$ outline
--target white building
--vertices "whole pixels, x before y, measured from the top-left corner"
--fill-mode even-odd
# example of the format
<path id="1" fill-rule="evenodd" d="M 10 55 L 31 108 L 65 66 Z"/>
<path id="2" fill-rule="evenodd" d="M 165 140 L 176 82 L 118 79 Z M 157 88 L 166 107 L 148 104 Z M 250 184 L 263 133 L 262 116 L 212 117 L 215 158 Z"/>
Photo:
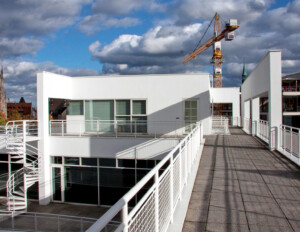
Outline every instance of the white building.
<path id="1" fill-rule="evenodd" d="M 113 76 L 83 77 L 72 77 L 43 72 L 37 73 L 37 94 L 38 122 L 9 122 L 6 127 L 6 135 L 2 137 L 2 146 L 4 157 L 0 164 L 2 173 L 9 172 L 8 188 L 8 210 L 26 210 L 27 198 L 38 198 L 41 204 L 48 204 L 52 201 L 57 202 L 100 205 L 112 205 L 118 201 L 117 206 L 112 207 L 115 213 L 122 212 L 124 224 L 128 223 L 128 207 L 142 205 L 141 201 L 146 201 L 146 197 L 154 196 L 153 201 L 159 196 L 149 192 L 163 184 L 166 179 L 172 183 L 167 191 L 179 202 L 182 189 L 193 184 L 193 175 L 197 169 L 203 145 L 203 135 L 212 133 L 212 113 L 214 104 L 230 104 L 229 113 L 232 125 L 237 126 L 243 125 L 245 131 L 261 138 L 270 144 L 271 149 L 286 150 L 286 144 L 281 144 L 281 102 L 278 98 L 281 94 L 281 51 L 270 51 L 243 84 L 241 88 L 226 88 L 214 89 L 210 87 L 209 73 L 195 74 Z M 269 122 L 259 121 L 259 98 L 269 96 Z M 16 186 L 12 182 L 14 170 L 22 169 L 24 182 Z M 97 226 L 111 220 L 106 216 Z M 33 186 L 38 187 L 38 196 L 34 196 Z M 228 121 L 221 119 L 220 125 L 225 127 Z M 173 212 L 173 197 L 170 201 L 170 212 Z M 145 194 L 142 198 L 137 196 L 138 190 Z M 135 196 L 135 203 L 129 201 L 129 196 Z M 159 176 L 164 171 L 166 177 Z M 146 181 L 154 181 L 152 185 Z M 143 183 L 139 182 L 144 176 Z"/>

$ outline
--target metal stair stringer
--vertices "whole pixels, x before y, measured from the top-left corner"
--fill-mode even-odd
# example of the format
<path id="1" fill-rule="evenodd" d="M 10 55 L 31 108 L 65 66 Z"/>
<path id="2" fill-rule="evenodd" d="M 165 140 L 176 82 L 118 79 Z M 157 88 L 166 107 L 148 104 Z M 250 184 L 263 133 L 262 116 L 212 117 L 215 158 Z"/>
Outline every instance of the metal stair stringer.
<path id="1" fill-rule="evenodd" d="M 16 162 L 23 163 L 23 168 L 16 171 L 16 172 L 9 176 L 7 183 L 7 209 L 10 211 L 27 211 L 27 190 L 34 184 L 38 181 L 39 177 L 39 166 L 41 158 L 38 149 L 27 143 L 28 130 L 29 121 L 16 121 L 19 123 L 13 122 L 8 122 L 6 128 L 6 135 L 7 143 L 6 147 L 10 150 L 11 158 L 15 160 Z M 39 136 L 31 137 L 30 141 L 34 140 L 31 138 L 36 138 L 37 141 Z"/>

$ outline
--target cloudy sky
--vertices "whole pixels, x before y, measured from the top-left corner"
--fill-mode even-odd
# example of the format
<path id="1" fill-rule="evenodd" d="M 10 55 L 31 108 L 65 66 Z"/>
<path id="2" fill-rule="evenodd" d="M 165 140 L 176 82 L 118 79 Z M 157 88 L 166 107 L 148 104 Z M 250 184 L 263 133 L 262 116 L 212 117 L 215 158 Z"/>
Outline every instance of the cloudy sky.
<path id="1" fill-rule="evenodd" d="M 282 49 L 283 74 L 300 72 L 300 0 L 150 0 L 2 0 L 0 10 L 0 64 L 4 66 L 6 94 L 10 101 L 18 101 L 22 95 L 28 101 L 36 104 L 36 71 L 43 70 L 74 76 L 118 74 L 181 73 L 212 72 L 210 61 L 213 49 L 209 49 L 194 60 L 182 65 L 182 59 L 195 49 L 200 39 L 206 30 L 215 12 L 219 12 L 223 25 L 230 18 L 237 18 L 241 26 L 236 33 L 236 39 L 231 42 L 222 41 L 222 50 L 224 57 L 223 76 L 223 86 L 239 86 L 241 82 L 242 65 L 245 61 L 249 74 L 269 49 Z M 211 26 L 202 41 L 208 40 L 213 34 Z"/>

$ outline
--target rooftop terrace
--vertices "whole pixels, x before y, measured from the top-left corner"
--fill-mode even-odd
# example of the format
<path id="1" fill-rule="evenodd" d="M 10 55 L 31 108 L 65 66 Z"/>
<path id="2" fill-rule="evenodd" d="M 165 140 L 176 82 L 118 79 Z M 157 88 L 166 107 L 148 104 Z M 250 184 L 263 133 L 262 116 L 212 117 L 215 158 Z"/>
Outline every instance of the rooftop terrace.
<path id="1" fill-rule="evenodd" d="M 300 175 L 299 168 L 290 161 L 277 152 L 270 151 L 267 145 L 257 138 L 246 134 L 241 129 L 235 128 L 230 128 L 231 135 L 213 135 L 207 136 L 203 152 L 189 205 L 189 208 L 185 220 L 183 231 L 266 231 L 300 231 L 300 221 L 298 216 L 300 213 Z"/>

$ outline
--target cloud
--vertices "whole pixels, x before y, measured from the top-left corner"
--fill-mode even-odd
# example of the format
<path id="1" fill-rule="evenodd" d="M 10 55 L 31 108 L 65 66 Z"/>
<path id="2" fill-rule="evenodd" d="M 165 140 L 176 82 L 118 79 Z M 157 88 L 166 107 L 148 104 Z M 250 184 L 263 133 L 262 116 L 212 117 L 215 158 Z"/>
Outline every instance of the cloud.
<path id="1" fill-rule="evenodd" d="M 212 55 L 212 48 L 210 48 L 193 60 L 183 65 L 182 60 L 186 55 L 192 51 L 207 27 L 208 23 L 215 11 L 228 18 L 237 18 L 242 21 L 241 26 L 236 32 L 236 37 L 234 41 L 230 42 L 222 41 L 223 65 L 223 80 L 224 86 L 236 86 L 240 85 L 244 59 L 247 65 L 248 75 L 264 56 L 269 49 L 282 49 L 282 62 L 283 74 L 292 73 L 299 71 L 300 49 L 300 25 L 298 13 L 300 14 L 300 1 L 296 0 L 289 3 L 284 7 L 268 10 L 272 1 L 262 0 L 243 1 L 239 0 L 234 1 L 230 0 L 221 5 L 221 1 L 200 1 L 184 0 L 175 4 L 179 7 L 173 15 L 179 16 L 185 12 L 181 22 L 169 20 L 168 22 L 160 26 L 155 26 L 142 35 L 121 35 L 110 43 L 104 46 L 98 41 L 90 45 L 90 50 L 94 59 L 98 59 L 103 65 L 102 73 L 107 74 L 136 74 L 159 73 L 192 73 L 211 70 L 210 59 Z M 189 23 L 196 18 L 207 20 L 202 23 Z M 203 39 L 202 43 L 208 39 L 210 37 Z M 211 31 L 207 32 L 212 35 Z"/>
<path id="2" fill-rule="evenodd" d="M 103 29 L 114 27 L 116 28 L 121 27 L 128 27 L 135 26 L 139 24 L 140 24 L 140 20 L 137 18 L 128 17 L 120 18 L 110 18 L 106 16 L 101 14 L 96 14 L 98 15 L 90 15 L 85 17 L 78 25 L 79 30 L 84 33 L 88 35 L 93 35 L 94 33 Z"/>
<path id="3" fill-rule="evenodd" d="M 55 0 L 29 0 L 25 1 L 21 0 L 12 0 L 8 1 L 1 1 L 0 14 L 0 36 L 9 38 L 14 37 L 29 36 L 27 35 L 38 36 L 47 35 L 59 29 L 73 24 L 77 18 L 83 5 L 91 2 L 91 0 L 71 0 L 73 1 L 63 0 L 59 1 Z"/>
<path id="4" fill-rule="evenodd" d="M 130 27 L 135 26 L 141 23 L 141 20 L 135 17 L 127 16 L 135 12 L 139 11 L 156 12 L 162 12 L 166 11 L 166 4 L 162 4 L 158 3 L 154 0 L 120 0 L 116 1 L 106 0 L 96 0 L 91 7 L 92 13 L 81 20 L 78 24 L 78 29 L 82 32 L 88 35 L 92 35 L 96 32 L 105 29 L 113 27 Z"/>
<path id="5" fill-rule="evenodd" d="M 36 105 L 36 75 L 37 71 L 42 71 L 42 70 L 56 73 L 71 76 L 93 76 L 98 75 L 97 71 L 89 69 L 84 68 L 76 69 L 70 69 L 61 67 L 56 65 L 51 62 L 34 62 L 30 60 L 14 59 L 13 59 L 3 61 L 4 71 L 5 88 L 7 97 L 12 102 L 19 101 L 20 97 L 24 97 L 27 102 L 33 102 L 33 105 Z"/>
<path id="6" fill-rule="evenodd" d="M 74 24 L 79 19 L 80 11 L 85 4 L 91 3 L 92 0 L 63 0 L 59 1 L 55 0 L 10 0 L 8 1 L 1 1 L 0 14 L 0 58 L 3 59 L 25 55 L 35 55 L 36 52 L 43 47 L 43 37 L 55 32 L 60 29 Z"/>
<path id="7" fill-rule="evenodd" d="M 216 11 L 225 19 L 236 18 L 243 22 L 243 21 L 247 21 L 252 20 L 261 15 L 261 13 L 268 9 L 268 8 L 273 1 L 271 0 L 216 0 L 212 1 L 200 0 L 183 0 L 179 1 L 170 8 L 170 14 L 174 14 L 177 18 L 177 24 L 188 24 L 192 22 L 196 19 L 207 20 L 211 20 Z"/>
<path id="8" fill-rule="evenodd" d="M 20 55 L 27 54 L 33 55 L 35 54 L 37 50 L 41 49 L 43 47 L 43 43 L 40 41 L 35 39 L 25 38 L 16 38 L 12 39 L 4 38 L 0 38 L 0 58 L 11 57 L 22 56 Z"/>

